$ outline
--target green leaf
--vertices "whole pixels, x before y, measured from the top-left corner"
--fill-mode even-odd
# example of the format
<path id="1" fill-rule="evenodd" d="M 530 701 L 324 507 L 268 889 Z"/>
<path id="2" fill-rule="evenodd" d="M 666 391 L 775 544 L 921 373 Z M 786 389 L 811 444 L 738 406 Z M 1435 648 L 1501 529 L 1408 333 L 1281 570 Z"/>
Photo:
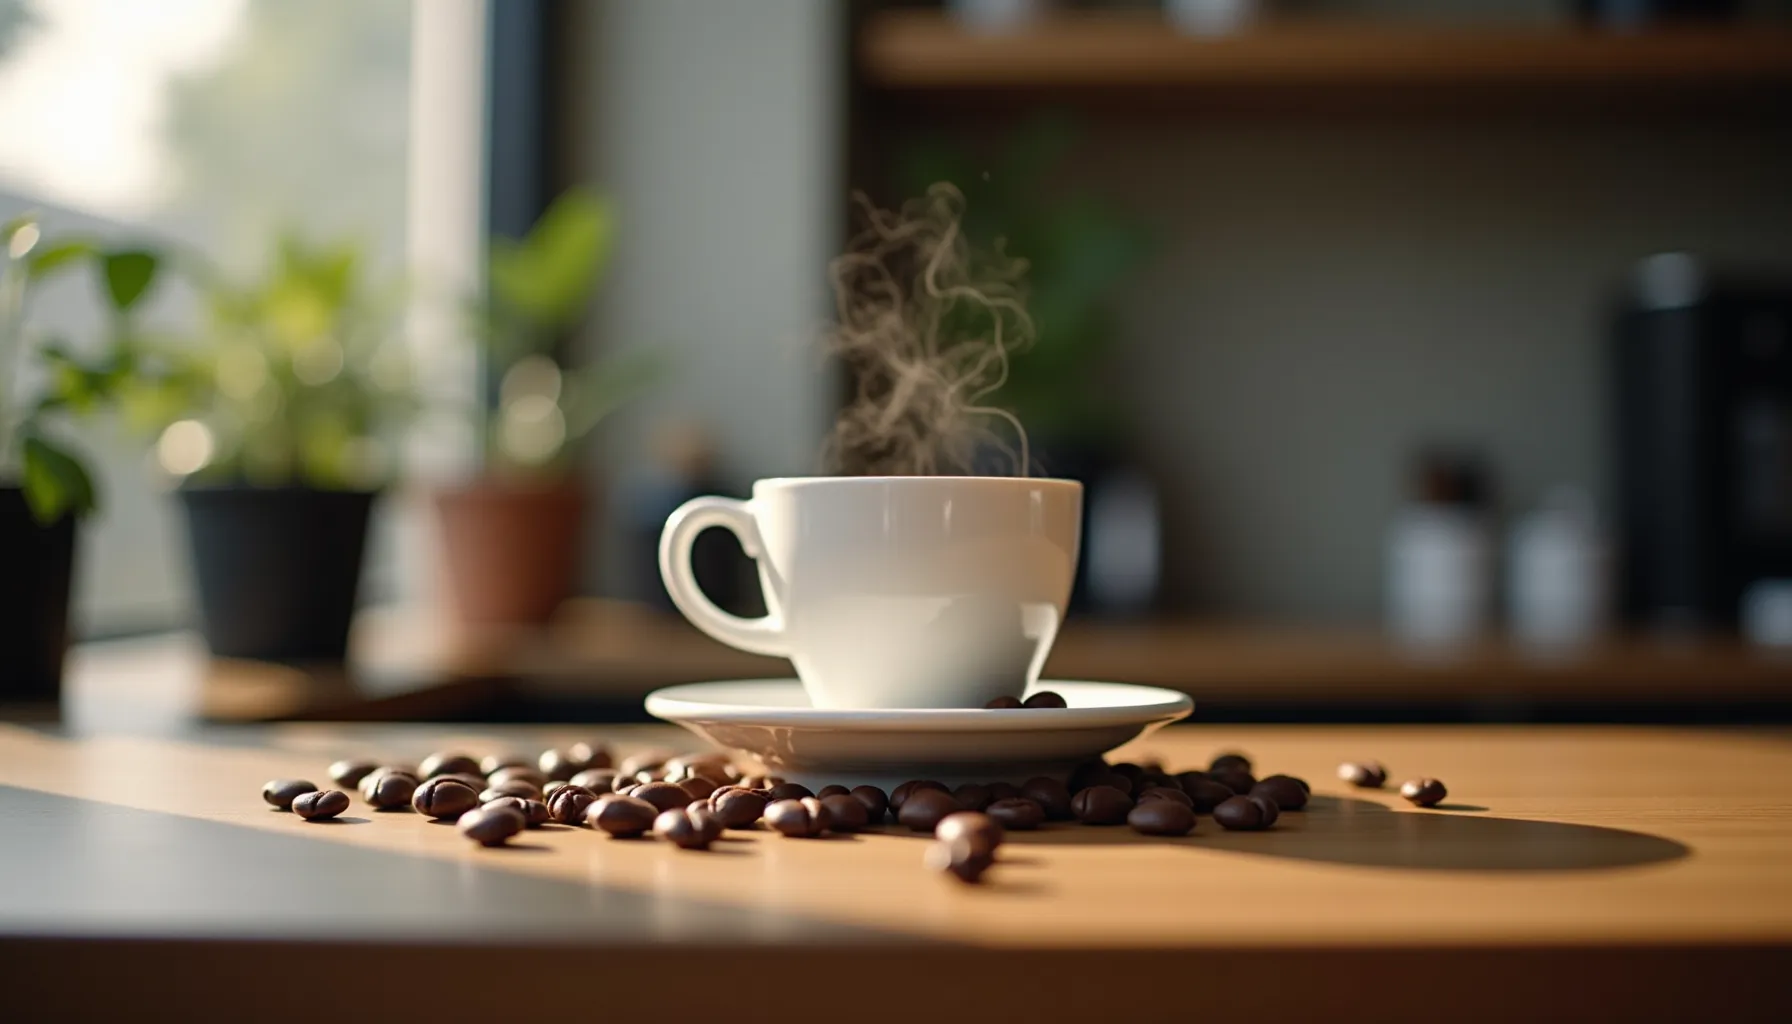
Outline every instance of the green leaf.
<path id="1" fill-rule="evenodd" d="M 128 311 L 147 292 L 155 277 L 159 262 L 157 255 L 145 250 L 127 250 L 106 253 L 103 258 L 105 279 L 110 300 L 118 312 Z"/>
<path id="2" fill-rule="evenodd" d="M 92 257 L 96 251 L 92 243 L 84 240 L 74 240 L 61 242 L 35 250 L 27 258 L 27 273 L 32 280 L 44 279 L 59 269 L 75 261 Z"/>
<path id="3" fill-rule="evenodd" d="M 42 524 L 54 522 L 66 514 L 80 515 L 92 511 L 96 506 L 94 485 L 87 471 L 75 457 L 38 433 L 28 433 L 23 440 L 23 471 L 22 490 L 35 518 Z"/>
<path id="4" fill-rule="evenodd" d="M 555 200 L 525 237 L 519 241 L 493 239 L 489 270 L 491 292 L 501 306 L 540 327 L 562 328 L 581 316 L 607 261 L 614 234 L 613 208 L 605 199 L 586 191 L 572 189 Z"/>

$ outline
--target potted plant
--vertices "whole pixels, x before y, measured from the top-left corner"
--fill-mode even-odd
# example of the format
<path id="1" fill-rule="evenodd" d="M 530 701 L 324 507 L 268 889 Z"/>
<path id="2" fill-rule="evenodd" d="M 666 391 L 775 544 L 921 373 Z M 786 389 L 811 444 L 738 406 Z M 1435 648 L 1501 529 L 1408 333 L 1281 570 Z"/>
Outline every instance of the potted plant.
<path id="1" fill-rule="evenodd" d="M 125 402 L 128 415 L 157 432 L 156 457 L 163 468 L 180 480 L 205 638 L 214 655 L 284 662 L 343 659 L 361 574 L 370 512 L 376 497 L 396 473 L 398 433 L 413 411 L 409 369 L 397 327 L 404 301 L 400 287 L 372 281 L 360 251 L 352 244 L 311 245 L 289 235 L 278 242 L 266 272 L 257 279 L 235 282 L 192 256 L 178 261 L 200 296 L 203 322 L 193 337 L 139 345 Z"/>
<path id="2" fill-rule="evenodd" d="M 86 240 L 46 240 L 35 220 L 26 216 L 0 225 L 0 700 L 55 700 L 59 694 L 68 630 L 76 519 L 96 509 L 96 495 L 91 476 L 76 452 L 57 436 L 53 422 L 60 414 L 90 412 L 109 400 L 125 373 L 125 363 L 117 357 L 85 365 L 63 342 L 27 331 L 26 318 L 34 292 L 56 275 L 83 265 L 97 270 L 113 328 L 123 324 L 151 287 L 159 264 L 153 253 L 104 249 Z M 128 352 L 129 339 L 120 337 L 113 353 Z"/>
<path id="3" fill-rule="evenodd" d="M 578 188 L 558 197 L 522 239 L 493 239 L 484 293 L 472 303 L 472 324 L 486 363 L 487 378 L 497 383 L 494 407 L 484 414 L 482 474 L 469 484 L 438 490 L 435 499 L 445 543 L 445 563 L 454 605 L 464 622 L 538 624 L 546 621 L 574 589 L 588 497 L 574 466 L 579 441 L 656 373 L 655 362 L 638 354 L 573 366 L 559 355 L 568 330 L 582 318 L 611 255 L 614 215 L 606 199 Z"/>

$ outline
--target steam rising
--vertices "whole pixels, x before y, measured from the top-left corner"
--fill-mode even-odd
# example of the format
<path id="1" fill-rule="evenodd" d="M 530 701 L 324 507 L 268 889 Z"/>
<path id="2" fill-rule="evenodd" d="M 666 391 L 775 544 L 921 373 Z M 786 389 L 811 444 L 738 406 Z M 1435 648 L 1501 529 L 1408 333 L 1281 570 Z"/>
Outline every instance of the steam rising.
<path id="1" fill-rule="evenodd" d="M 1006 382 L 1009 354 L 1032 343 L 1033 325 L 1025 307 L 1023 283 L 1027 264 L 1000 251 L 975 253 L 960 230 L 965 198 L 955 187 L 941 182 L 897 211 L 880 210 L 861 195 L 854 198 L 866 225 L 828 269 L 837 304 L 837 324 L 825 337 L 827 350 L 846 363 L 857 391 L 836 422 L 824 454 L 829 473 L 874 475 L 963 475 L 990 472 L 986 464 L 992 453 L 1010 465 L 1010 475 L 1026 476 L 1030 465 L 1026 432 L 1012 413 L 982 402 Z"/>

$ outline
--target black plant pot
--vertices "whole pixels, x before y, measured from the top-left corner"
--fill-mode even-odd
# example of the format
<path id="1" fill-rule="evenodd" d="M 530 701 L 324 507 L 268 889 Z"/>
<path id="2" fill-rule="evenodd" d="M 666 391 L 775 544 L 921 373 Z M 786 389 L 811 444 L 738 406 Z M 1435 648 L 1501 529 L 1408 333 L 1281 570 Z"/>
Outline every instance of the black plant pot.
<path id="1" fill-rule="evenodd" d="M 56 701 L 59 697 L 64 657 L 67 645 L 75 528 L 75 518 L 66 515 L 49 526 L 40 525 L 33 517 L 20 489 L 12 487 L 0 488 L 0 702 Z"/>
<path id="2" fill-rule="evenodd" d="M 214 655 L 281 662 L 340 661 L 345 655 L 361 572 L 373 492 L 221 487 L 182 489 L 206 641 Z"/>

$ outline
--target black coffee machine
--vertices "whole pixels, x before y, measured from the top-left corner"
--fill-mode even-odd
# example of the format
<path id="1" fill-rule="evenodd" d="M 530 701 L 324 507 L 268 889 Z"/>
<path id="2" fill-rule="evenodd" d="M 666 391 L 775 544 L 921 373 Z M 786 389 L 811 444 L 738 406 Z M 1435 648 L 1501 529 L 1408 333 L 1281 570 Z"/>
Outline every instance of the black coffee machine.
<path id="1" fill-rule="evenodd" d="M 1617 486 L 1622 609 L 1629 624 L 1647 630 L 1730 629 L 1736 625 L 1744 593 L 1759 580 L 1792 578 L 1792 286 L 1726 279 L 1692 256 L 1673 252 L 1642 260 L 1616 322 L 1614 337 L 1617 427 Z"/>

